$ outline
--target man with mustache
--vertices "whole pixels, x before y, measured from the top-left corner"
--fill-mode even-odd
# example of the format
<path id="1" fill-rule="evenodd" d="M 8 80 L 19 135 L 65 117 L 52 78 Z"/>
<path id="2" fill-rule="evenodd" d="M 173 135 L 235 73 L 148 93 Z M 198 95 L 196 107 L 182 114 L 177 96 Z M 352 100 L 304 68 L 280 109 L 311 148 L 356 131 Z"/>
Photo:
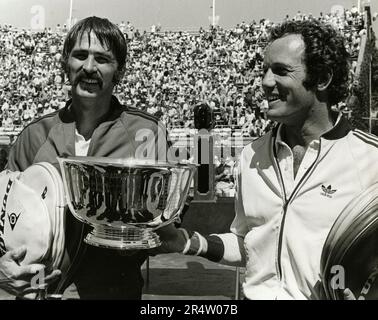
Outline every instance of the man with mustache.
<path id="1" fill-rule="evenodd" d="M 378 180 L 378 137 L 358 130 L 353 130 L 346 119 L 331 109 L 347 96 L 349 59 L 343 38 L 332 27 L 311 19 L 307 21 L 294 21 L 286 22 L 272 29 L 270 41 L 265 52 L 263 86 L 269 106 L 266 116 L 279 123 L 274 129 L 245 147 L 241 154 L 237 172 L 237 186 L 235 204 L 236 214 L 231 226 L 230 233 L 205 236 L 195 232 L 170 226 L 160 231 L 165 243 L 160 252 L 178 252 L 205 257 L 212 261 L 247 267 L 243 286 L 244 296 L 248 299 L 324 299 L 320 276 L 320 260 L 323 246 L 330 230 L 341 211 L 356 196 Z M 344 292 L 345 298 L 349 298 L 351 292 L 348 288 Z"/>
<path id="2" fill-rule="evenodd" d="M 72 86 L 72 99 L 68 101 L 63 109 L 43 117 L 33 122 L 24 129 L 13 146 L 9 154 L 8 169 L 15 171 L 23 171 L 34 163 L 45 161 L 58 167 L 57 156 L 68 156 L 72 155 L 120 158 L 130 158 L 166 160 L 167 145 L 165 128 L 153 117 L 134 108 L 121 105 L 113 93 L 114 88 L 122 78 L 125 70 L 127 48 L 124 36 L 117 26 L 106 19 L 95 17 L 89 17 L 78 22 L 68 33 L 64 43 L 62 59 L 62 66 Z M 131 255 L 122 255 L 117 251 L 93 247 L 83 243 L 84 224 L 78 222 L 67 212 L 66 231 L 67 253 L 61 269 L 67 270 L 66 266 L 70 266 L 56 286 L 55 291 L 61 293 L 70 283 L 74 282 L 81 299 L 140 299 L 143 283 L 140 269 L 147 256 L 145 252 L 140 251 Z M 12 293 L 22 297 L 25 292 L 30 292 L 30 278 L 41 265 L 21 266 L 17 264 L 25 253 L 25 249 L 21 248 L 14 252 L 10 252 L 0 259 L 0 273 L 4 278 L 13 279 L 2 287 Z M 58 270 L 47 276 L 46 282 L 51 282 L 61 274 Z"/>

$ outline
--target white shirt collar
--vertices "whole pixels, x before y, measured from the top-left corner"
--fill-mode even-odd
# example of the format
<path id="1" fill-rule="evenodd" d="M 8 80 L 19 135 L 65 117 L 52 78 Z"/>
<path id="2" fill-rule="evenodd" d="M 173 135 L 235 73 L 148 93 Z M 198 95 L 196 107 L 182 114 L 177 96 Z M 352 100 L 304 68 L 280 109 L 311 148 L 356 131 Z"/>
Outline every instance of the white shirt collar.
<path id="1" fill-rule="evenodd" d="M 92 139 L 86 140 L 85 140 L 84 136 L 81 135 L 75 127 L 75 155 L 78 156 L 87 156 L 89 147 L 91 140 Z"/>

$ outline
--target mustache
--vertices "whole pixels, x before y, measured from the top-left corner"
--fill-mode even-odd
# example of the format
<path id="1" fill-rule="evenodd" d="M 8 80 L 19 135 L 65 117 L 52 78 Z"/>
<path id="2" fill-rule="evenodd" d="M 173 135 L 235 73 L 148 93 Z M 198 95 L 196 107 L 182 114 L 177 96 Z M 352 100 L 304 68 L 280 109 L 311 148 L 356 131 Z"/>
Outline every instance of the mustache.
<path id="1" fill-rule="evenodd" d="M 88 74 L 84 72 L 80 72 L 76 78 L 74 82 L 74 85 L 77 85 L 80 81 L 85 80 L 96 80 L 101 88 L 102 88 L 103 84 L 103 82 L 101 78 L 96 74 L 95 73 L 91 74 Z"/>

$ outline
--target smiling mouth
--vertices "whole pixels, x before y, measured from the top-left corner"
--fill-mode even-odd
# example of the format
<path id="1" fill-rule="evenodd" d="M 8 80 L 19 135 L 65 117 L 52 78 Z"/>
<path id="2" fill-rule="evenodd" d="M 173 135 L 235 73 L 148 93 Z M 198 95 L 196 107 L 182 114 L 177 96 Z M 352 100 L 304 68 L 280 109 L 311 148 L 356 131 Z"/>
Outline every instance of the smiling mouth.
<path id="1" fill-rule="evenodd" d="M 267 98 L 267 99 L 269 103 L 279 100 L 281 100 L 279 95 L 277 94 L 270 94 Z"/>
<path id="2" fill-rule="evenodd" d="M 95 79 L 81 79 L 80 82 L 91 85 L 99 85 L 99 81 Z"/>

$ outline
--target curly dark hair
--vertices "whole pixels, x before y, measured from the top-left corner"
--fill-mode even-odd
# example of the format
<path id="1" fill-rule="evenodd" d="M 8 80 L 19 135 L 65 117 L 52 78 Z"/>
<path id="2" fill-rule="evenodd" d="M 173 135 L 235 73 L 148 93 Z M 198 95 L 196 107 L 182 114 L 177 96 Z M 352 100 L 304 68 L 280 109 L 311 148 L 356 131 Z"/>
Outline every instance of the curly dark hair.
<path id="1" fill-rule="evenodd" d="M 328 88 L 329 103 L 332 105 L 336 104 L 346 98 L 348 93 L 348 88 L 350 64 L 349 62 L 350 58 L 345 46 L 345 40 L 342 35 L 338 32 L 330 25 L 326 24 L 314 19 L 300 21 L 287 21 L 271 29 L 270 34 L 270 42 L 289 34 L 296 34 L 301 35 L 305 45 L 304 61 L 307 71 L 307 76 L 303 84 L 308 89 L 316 85 L 325 71 L 331 71 L 333 76 L 330 84 Z"/>
<path id="2" fill-rule="evenodd" d="M 127 51 L 127 45 L 126 40 L 120 29 L 106 18 L 100 18 L 95 16 L 91 16 L 79 21 L 70 29 L 65 39 L 63 47 L 62 60 L 61 60 L 63 69 L 66 71 L 66 67 L 69 56 L 77 40 L 82 38 L 85 34 L 90 35 L 92 31 L 96 36 L 102 46 L 104 45 L 112 51 L 115 56 L 118 63 L 118 71 L 122 72 L 125 68 Z"/>

